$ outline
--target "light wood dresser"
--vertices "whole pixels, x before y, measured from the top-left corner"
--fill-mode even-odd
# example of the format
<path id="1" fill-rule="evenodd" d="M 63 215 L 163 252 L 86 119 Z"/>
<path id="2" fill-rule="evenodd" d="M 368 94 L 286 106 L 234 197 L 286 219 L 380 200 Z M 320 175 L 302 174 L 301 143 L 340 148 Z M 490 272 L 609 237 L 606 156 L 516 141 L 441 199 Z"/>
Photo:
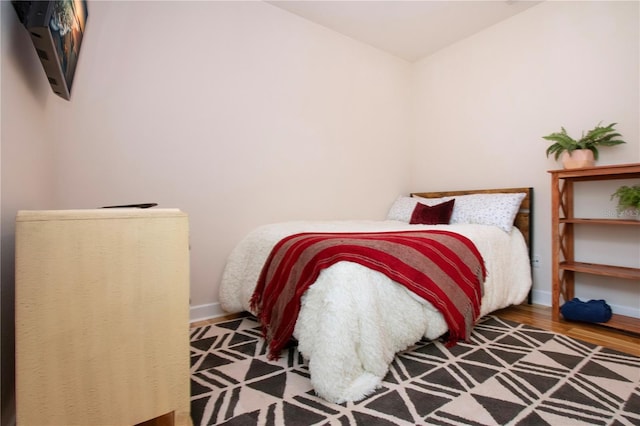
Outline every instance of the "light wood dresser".
<path id="1" fill-rule="evenodd" d="M 16 221 L 16 405 L 18 426 L 71 425 L 112 426 L 146 424 L 191 424 L 189 413 L 190 378 L 189 365 L 189 241 L 188 216 L 177 209 L 94 209 L 90 210 L 19 211 Z"/>

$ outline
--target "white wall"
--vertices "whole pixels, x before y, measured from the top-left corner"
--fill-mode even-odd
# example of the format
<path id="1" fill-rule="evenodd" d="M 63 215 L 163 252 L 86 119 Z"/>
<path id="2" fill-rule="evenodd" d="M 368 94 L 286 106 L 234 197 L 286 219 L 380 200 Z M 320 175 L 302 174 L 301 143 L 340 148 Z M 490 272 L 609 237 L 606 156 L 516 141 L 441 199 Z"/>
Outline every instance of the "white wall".
<path id="1" fill-rule="evenodd" d="M 552 159 L 547 159 L 544 153 L 548 144 L 541 137 L 564 127 L 575 137 L 599 123 L 616 122 L 627 144 L 600 150 L 600 165 L 638 162 L 640 158 L 640 63 L 639 4 L 635 2 L 545 2 L 418 62 L 414 68 L 414 105 L 416 142 L 412 166 L 412 188 L 437 190 L 494 187 L 533 186 L 535 193 L 534 252 L 540 255 L 542 267 L 534 270 L 534 302 L 549 304 L 551 275 L 550 182 L 548 170 L 561 167 Z M 619 312 L 640 317 L 640 296 L 632 282 L 613 284 L 609 281 L 590 284 L 578 297 L 605 298 L 615 305 Z M 598 247 L 580 244 L 580 255 L 587 255 L 626 266 L 640 266 L 640 233 L 627 229 L 621 246 Z M 613 205 L 609 196 L 618 183 L 585 188 L 580 194 L 588 197 L 594 217 L 605 217 Z M 593 230 L 578 235 L 583 242 L 598 239 Z M 595 230 L 601 236 L 615 231 L 610 229 Z"/>
<path id="2" fill-rule="evenodd" d="M 18 209 L 44 209 L 53 207 L 54 184 L 52 159 L 55 145 L 47 131 L 48 117 L 46 113 L 52 93 L 27 33 L 19 22 L 10 2 L 0 2 L 1 34 L 1 90 L 2 101 L 0 134 L 1 150 L 1 208 L 0 212 L 1 246 L 0 326 L 2 355 L 1 370 L 1 424 L 11 424 L 14 420 L 13 400 L 14 368 L 14 256 L 15 215 Z"/>
<path id="3" fill-rule="evenodd" d="M 56 150 L 56 200 L 60 208 L 85 207 L 138 202 L 156 202 L 165 207 L 178 207 L 189 213 L 191 222 L 192 276 L 192 306 L 216 304 L 218 283 L 228 252 L 255 225 L 292 219 L 382 218 L 400 189 L 408 189 L 409 122 L 408 103 L 410 64 L 261 2 L 92 2 L 71 102 L 59 101 L 51 111 Z"/>

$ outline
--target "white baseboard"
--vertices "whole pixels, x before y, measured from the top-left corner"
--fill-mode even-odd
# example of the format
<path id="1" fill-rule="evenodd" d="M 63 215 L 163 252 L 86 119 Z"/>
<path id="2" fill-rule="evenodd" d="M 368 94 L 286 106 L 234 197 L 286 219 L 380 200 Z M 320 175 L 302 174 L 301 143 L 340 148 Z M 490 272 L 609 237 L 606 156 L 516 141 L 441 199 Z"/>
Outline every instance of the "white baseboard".
<path id="1" fill-rule="evenodd" d="M 632 307 L 609 303 L 613 312 L 616 314 L 636 318 L 640 318 L 640 312 L 636 309 Z M 547 291 L 540 291 L 532 290 L 532 303 L 545 306 L 551 306 L 551 293 Z M 584 298 L 580 300 L 586 301 Z"/>
<path id="2" fill-rule="evenodd" d="M 230 314 L 221 308 L 219 303 L 212 303 L 203 305 L 191 306 L 190 311 L 190 322 L 196 322 L 220 317 Z M 532 303 L 545 306 L 551 306 L 551 293 L 547 291 L 540 291 L 532 290 Z M 618 305 L 611 305 L 613 311 L 617 314 L 638 318 L 640 317 L 638 312 L 631 307 Z"/>
<path id="3" fill-rule="evenodd" d="M 637 309 L 630 308 L 632 307 L 617 305 L 611 305 L 612 310 L 614 314 L 617 314 L 630 317 L 636 318 L 640 318 L 640 311 L 639 313 Z"/>
<path id="4" fill-rule="evenodd" d="M 545 306 L 551 306 L 551 293 L 547 291 L 540 291 L 533 289 L 532 292 L 532 303 L 535 304 Z"/>
<path id="5" fill-rule="evenodd" d="M 228 315 L 229 313 L 226 312 L 221 308 L 219 303 L 212 303 L 208 304 L 193 306 L 190 307 L 190 322 L 194 322 L 206 320 Z"/>

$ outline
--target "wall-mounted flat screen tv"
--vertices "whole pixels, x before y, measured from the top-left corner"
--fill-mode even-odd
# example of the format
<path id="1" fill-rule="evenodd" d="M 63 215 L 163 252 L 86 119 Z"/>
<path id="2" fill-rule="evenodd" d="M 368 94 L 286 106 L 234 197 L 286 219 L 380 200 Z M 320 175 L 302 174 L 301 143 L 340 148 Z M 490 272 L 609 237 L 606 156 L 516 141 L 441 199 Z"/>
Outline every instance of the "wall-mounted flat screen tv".
<path id="1" fill-rule="evenodd" d="M 86 0 L 56 0 L 54 1 L 14 1 L 13 4 L 22 22 L 30 34 L 31 38 L 49 81 L 51 87 L 55 93 L 66 100 L 70 99 L 72 84 L 79 55 L 88 14 Z"/>

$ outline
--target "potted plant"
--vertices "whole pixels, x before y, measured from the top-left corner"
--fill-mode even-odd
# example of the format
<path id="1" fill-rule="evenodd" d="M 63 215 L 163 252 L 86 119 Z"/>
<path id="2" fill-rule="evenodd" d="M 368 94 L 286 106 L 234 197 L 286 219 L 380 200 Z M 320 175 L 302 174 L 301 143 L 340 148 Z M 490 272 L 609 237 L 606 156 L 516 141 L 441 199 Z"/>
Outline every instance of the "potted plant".
<path id="1" fill-rule="evenodd" d="M 604 127 L 599 124 L 585 134 L 584 131 L 579 141 L 568 135 L 566 129 L 562 126 L 560 132 L 555 132 L 543 137 L 543 139 L 554 142 L 547 148 L 546 152 L 547 158 L 552 153 L 557 161 L 560 156 L 564 167 L 569 168 L 590 167 L 594 165 L 599 156 L 598 146 L 612 146 L 627 143 L 620 138 L 621 136 L 614 128 L 617 123 L 612 123 Z"/>
<path id="2" fill-rule="evenodd" d="M 617 211 L 619 216 L 624 217 L 635 218 L 636 220 L 640 220 L 640 184 L 629 186 L 625 185 L 621 186 L 611 195 L 611 199 L 618 198 Z"/>

